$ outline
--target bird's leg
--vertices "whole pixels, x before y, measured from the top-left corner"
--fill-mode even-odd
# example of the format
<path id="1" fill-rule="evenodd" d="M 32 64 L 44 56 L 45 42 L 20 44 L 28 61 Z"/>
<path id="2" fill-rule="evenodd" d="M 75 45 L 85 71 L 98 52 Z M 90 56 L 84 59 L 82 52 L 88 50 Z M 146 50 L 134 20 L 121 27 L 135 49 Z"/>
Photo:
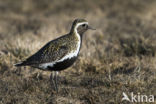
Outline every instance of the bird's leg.
<path id="1" fill-rule="evenodd" d="M 54 72 L 52 72 L 50 76 L 50 80 L 52 88 L 54 87 L 55 91 L 59 92 L 58 91 L 57 80 L 57 76 L 58 72 L 56 71 Z"/>
<path id="2" fill-rule="evenodd" d="M 55 89 L 58 93 L 58 73 L 59 72 L 55 71 L 54 82 L 55 80 Z"/>
<path id="3" fill-rule="evenodd" d="M 54 74 L 53 76 L 54 72 L 51 72 L 50 77 L 50 82 L 52 89 L 54 86 Z"/>

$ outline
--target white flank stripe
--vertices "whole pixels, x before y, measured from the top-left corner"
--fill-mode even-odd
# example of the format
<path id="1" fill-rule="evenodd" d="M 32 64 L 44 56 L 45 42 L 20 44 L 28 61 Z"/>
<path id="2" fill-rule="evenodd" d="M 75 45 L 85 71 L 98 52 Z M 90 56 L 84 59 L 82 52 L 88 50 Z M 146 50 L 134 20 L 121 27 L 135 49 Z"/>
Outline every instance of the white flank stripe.
<path id="1" fill-rule="evenodd" d="M 43 69 L 47 69 L 48 66 L 52 67 L 55 63 L 55 62 L 50 63 L 52 62 L 50 62 L 48 63 L 41 64 L 40 63 L 39 68 Z"/>
<path id="2" fill-rule="evenodd" d="M 69 53 L 61 59 L 59 60 L 57 60 L 53 62 L 46 63 L 39 65 L 40 68 L 45 69 L 49 66 L 52 67 L 53 67 L 54 64 L 58 62 L 61 62 L 67 59 L 71 59 L 73 57 L 78 55 L 80 48 L 80 43 L 81 41 L 80 36 L 77 31 L 77 29 L 80 25 L 87 24 L 89 23 L 87 22 L 81 22 L 83 23 L 78 23 L 75 28 L 74 30 L 76 34 L 77 38 L 78 36 L 78 40 L 77 49 L 76 50 Z"/>

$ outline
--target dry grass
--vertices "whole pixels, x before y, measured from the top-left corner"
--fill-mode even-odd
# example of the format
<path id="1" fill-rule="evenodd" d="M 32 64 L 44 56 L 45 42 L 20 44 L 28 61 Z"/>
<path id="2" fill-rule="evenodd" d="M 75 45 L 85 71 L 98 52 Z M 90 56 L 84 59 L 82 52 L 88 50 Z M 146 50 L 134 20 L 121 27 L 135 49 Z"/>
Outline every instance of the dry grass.
<path id="1" fill-rule="evenodd" d="M 155 22 L 156 14 L 155 10 L 156 8 L 156 2 L 153 0 L 107 0 L 96 1 L 92 0 L 79 0 L 81 1 L 65 0 L 61 1 L 55 0 L 1 0 L 0 3 L 0 104 L 122 104 L 120 103 L 126 104 L 129 102 L 121 102 L 122 92 L 132 92 L 150 95 L 152 94 L 156 96 L 156 51 L 156 20 Z M 91 25 L 97 29 L 96 31 L 89 31 L 84 35 L 83 42 L 83 46 L 81 50 L 80 56 L 76 63 L 70 68 L 60 73 L 59 84 L 59 92 L 57 95 L 50 86 L 49 77 L 50 72 L 43 72 L 34 68 L 26 67 L 17 68 L 13 66 L 13 64 L 28 57 L 44 45 L 46 42 L 66 33 L 70 30 L 71 23 L 76 18 L 84 18 L 88 20 Z"/>

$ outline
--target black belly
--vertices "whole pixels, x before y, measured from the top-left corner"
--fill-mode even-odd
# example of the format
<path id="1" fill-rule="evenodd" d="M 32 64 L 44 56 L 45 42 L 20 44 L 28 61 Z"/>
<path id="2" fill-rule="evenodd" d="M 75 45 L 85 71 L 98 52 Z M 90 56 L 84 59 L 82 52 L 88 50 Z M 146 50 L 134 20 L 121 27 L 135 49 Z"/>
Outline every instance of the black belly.
<path id="1" fill-rule="evenodd" d="M 72 57 L 74 58 L 64 60 L 64 61 L 59 62 L 53 65 L 53 67 L 49 66 L 48 65 L 48 70 L 51 71 L 60 71 L 65 69 L 69 67 L 74 63 L 77 58 L 78 57 Z"/>

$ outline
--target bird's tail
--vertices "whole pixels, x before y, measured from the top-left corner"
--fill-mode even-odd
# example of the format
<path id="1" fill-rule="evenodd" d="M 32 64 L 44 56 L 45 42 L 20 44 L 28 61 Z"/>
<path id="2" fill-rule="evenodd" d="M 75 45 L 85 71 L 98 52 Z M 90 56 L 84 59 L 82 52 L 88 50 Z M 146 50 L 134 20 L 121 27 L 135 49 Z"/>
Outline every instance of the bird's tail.
<path id="1" fill-rule="evenodd" d="M 25 66 L 24 61 L 20 62 L 13 65 L 17 67 L 20 66 Z"/>

